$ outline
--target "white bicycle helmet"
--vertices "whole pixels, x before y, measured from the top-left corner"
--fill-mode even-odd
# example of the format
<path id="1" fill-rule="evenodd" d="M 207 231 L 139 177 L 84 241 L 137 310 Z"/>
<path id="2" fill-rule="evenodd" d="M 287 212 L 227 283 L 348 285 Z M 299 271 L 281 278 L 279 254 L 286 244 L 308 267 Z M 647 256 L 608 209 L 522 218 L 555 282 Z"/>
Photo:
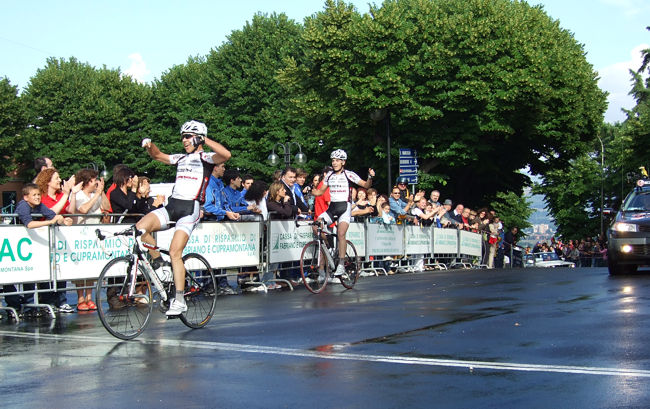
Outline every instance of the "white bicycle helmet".
<path id="1" fill-rule="evenodd" d="M 181 126 L 180 132 L 181 134 L 188 133 L 199 135 L 204 137 L 207 136 L 207 127 L 204 123 L 193 120 L 186 122 Z"/>
<path id="2" fill-rule="evenodd" d="M 345 151 L 341 149 L 336 149 L 338 150 L 335 150 L 331 153 L 330 158 L 333 159 L 347 160 L 347 155 Z"/>

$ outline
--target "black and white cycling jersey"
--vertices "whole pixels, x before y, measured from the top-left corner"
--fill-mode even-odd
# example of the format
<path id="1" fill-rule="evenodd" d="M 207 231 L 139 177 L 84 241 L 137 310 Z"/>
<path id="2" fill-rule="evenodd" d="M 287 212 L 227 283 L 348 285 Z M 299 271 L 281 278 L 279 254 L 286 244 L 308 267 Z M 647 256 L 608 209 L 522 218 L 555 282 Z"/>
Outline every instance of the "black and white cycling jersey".
<path id="1" fill-rule="evenodd" d="M 357 184 L 362 179 L 355 173 L 344 169 L 342 172 L 338 173 L 331 171 L 326 174 L 323 183 L 329 187 L 330 191 L 331 202 L 352 202 L 352 196 L 351 192 L 352 188 L 350 182 Z"/>
<path id="2" fill-rule="evenodd" d="M 169 155 L 170 164 L 177 166 L 176 178 L 175 183 L 171 197 L 176 199 L 187 200 L 197 200 L 202 204 L 205 200 L 205 191 L 212 171 L 215 165 L 213 157 L 214 152 L 207 152 L 201 151 L 187 154 L 173 154 Z"/>

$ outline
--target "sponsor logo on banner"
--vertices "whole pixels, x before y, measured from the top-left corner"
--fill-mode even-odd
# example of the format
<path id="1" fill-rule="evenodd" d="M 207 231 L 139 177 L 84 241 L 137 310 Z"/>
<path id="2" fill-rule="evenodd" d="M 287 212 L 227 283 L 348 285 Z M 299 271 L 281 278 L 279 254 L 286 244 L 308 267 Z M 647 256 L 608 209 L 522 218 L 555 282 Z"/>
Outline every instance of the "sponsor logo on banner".
<path id="1" fill-rule="evenodd" d="M 7 284 L 24 282 L 49 280 L 50 276 L 49 254 L 49 232 L 48 227 L 42 227 L 35 229 L 28 229 L 23 226 L 3 226 L 0 230 L 0 283 Z"/>

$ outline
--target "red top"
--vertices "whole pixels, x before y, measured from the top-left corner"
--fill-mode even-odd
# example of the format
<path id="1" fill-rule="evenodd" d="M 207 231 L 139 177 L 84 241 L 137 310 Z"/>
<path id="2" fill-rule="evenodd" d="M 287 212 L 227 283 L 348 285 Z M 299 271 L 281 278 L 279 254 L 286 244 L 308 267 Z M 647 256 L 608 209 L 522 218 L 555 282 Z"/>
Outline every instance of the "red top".
<path id="1" fill-rule="evenodd" d="M 108 189 L 106 193 L 106 197 L 108 198 L 109 202 L 109 213 L 112 213 L 112 204 L 110 204 L 110 195 L 112 191 L 116 189 L 117 186 L 114 182 Z"/>
<path id="2" fill-rule="evenodd" d="M 55 199 L 53 199 L 48 195 L 46 195 L 42 196 L 42 198 L 41 202 L 49 208 L 51 209 L 52 207 L 56 205 L 64 194 L 64 193 L 65 192 L 61 191 L 56 195 Z M 66 200 L 66 202 L 63 208 L 59 213 L 60 214 L 69 214 L 68 210 L 67 209 L 69 205 L 69 200 Z"/>
<path id="3" fill-rule="evenodd" d="M 328 209 L 330 201 L 331 201 L 329 187 L 328 187 L 324 193 L 320 196 L 315 197 L 315 219 L 317 219 L 319 215 L 323 213 Z M 321 181 L 318 186 L 317 189 L 321 188 L 323 184 L 323 181 Z"/>

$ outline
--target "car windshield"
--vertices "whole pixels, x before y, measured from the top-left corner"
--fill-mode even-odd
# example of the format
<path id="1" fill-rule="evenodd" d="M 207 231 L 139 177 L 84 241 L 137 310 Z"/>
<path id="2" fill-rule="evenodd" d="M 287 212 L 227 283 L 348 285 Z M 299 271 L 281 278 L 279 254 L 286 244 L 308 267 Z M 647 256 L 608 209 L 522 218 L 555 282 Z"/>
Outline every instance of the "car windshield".
<path id="1" fill-rule="evenodd" d="M 557 254 L 552 252 L 546 252 L 544 253 L 539 253 L 535 254 L 537 261 L 549 261 L 558 260 L 559 258 Z"/>
<path id="2" fill-rule="evenodd" d="M 624 211 L 631 212 L 650 211 L 650 191 L 645 191 L 639 192 L 635 191 L 630 194 L 623 205 L 622 210 Z"/>

